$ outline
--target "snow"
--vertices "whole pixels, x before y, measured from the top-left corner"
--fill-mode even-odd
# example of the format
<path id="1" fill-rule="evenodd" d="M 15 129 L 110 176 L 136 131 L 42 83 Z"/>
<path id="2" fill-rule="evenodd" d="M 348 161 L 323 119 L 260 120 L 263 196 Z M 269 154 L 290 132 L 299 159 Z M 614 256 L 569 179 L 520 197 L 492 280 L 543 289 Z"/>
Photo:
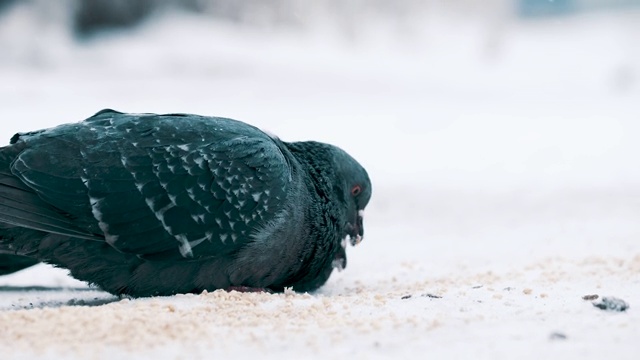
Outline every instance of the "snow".
<path id="1" fill-rule="evenodd" d="M 419 356 L 484 359 L 595 358 L 636 359 L 640 351 L 640 221 L 640 168 L 637 164 L 640 105 L 640 12 L 608 12 L 528 22 L 435 12 L 409 34 L 390 34 L 384 26 L 362 28 L 358 39 L 344 39 L 325 26 L 301 32 L 286 29 L 239 28 L 231 24 L 183 14 L 159 15 L 130 33 L 111 32 L 89 42 L 77 42 L 61 27 L 41 25 L 18 6 L 0 21 L 0 104 L 1 134 L 7 140 L 15 133 L 81 120 L 106 107 L 129 112 L 182 112 L 229 117 L 246 121 L 288 140 L 314 139 L 340 145 L 368 168 L 374 188 L 365 223 L 364 241 L 348 251 L 348 265 L 315 294 L 211 293 L 148 299 L 118 299 L 66 276 L 66 271 L 41 265 L 0 279 L 0 349 L 3 359 L 106 358 L 120 357 L 165 359 L 230 357 L 237 358 L 414 358 Z M 594 294 L 620 298 L 631 304 L 627 312 L 606 312 L 581 297 Z"/>

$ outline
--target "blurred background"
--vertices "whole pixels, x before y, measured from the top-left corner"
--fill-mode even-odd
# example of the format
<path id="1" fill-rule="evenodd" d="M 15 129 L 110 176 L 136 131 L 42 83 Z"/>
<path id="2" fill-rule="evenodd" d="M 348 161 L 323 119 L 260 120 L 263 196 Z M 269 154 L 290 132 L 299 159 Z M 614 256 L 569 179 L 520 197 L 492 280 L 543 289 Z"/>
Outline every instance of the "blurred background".
<path id="1" fill-rule="evenodd" d="M 186 112 L 237 118 L 273 132 L 288 141 L 314 139 L 339 145 L 359 159 L 371 173 L 375 188 L 367 223 L 369 256 L 386 257 L 390 242 L 407 244 L 403 257 L 487 259 L 487 249 L 503 258 L 535 255 L 638 251 L 640 203 L 640 0 L 57 0 L 0 0 L 0 133 L 7 143 L 12 134 L 84 119 L 104 107 L 129 112 Z"/>

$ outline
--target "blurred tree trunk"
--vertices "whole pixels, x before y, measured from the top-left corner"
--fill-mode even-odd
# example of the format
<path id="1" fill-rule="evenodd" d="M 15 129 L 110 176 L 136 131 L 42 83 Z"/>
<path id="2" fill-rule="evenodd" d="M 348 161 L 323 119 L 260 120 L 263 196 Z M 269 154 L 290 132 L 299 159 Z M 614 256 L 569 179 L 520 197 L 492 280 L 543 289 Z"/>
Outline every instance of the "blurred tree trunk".
<path id="1" fill-rule="evenodd" d="M 77 33 L 83 34 L 87 34 L 100 29 L 107 28 L 129 26 L 136 24 L 142 19 L 149 14 L 153 7 L 154 0 L 79 0 L 76 7 L 76 11 L 74 19 L 74 28 Z"/>

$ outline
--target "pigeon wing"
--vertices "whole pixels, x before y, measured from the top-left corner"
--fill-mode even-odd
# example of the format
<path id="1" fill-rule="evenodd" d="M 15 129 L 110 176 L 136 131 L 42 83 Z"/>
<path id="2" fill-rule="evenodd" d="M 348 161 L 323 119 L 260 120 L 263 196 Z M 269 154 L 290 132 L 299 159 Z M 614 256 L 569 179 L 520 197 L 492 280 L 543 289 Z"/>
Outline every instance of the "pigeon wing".
<path id="1" fill-rule="evenodd" d="M 179 114 L 167 115 L 130 115 L 104 110 L 82 123 L 67 125 L 40 133 L 25 136 L 24 140 L 29 146 L 21 152 L 12 165 L 12 172 L 33 190 L 45 202 L 74 220 L 75 227 L 69 227 L 66 235 L 75 236 L 78 227 L 89 233 L 101 234 L 104 240 L 118 250 L 150 259 L 195 259 L 222 256 L 236 251 L 252 239 L 253 235 L 277 216 L 282 209 L 291 179 L 290 165 L 277 142 L 254 127 L 233 120 Z M 44 218 L 38 218 L 45 223 L 49 221 Z"/>

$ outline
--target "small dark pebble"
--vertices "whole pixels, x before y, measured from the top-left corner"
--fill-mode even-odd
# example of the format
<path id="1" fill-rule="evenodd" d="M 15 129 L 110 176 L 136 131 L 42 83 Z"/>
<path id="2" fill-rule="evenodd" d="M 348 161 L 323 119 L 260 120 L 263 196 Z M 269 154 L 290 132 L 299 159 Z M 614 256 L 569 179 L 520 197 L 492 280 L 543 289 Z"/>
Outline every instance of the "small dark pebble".
<path id="1" fill-rule="evenodd" d="M 433 294 L 428 293 L 421 296 L 426 297 L 437 299 L 439 299 L 443 297 L 441 296 L 435 295 Z"/>
<path id="2" fill-rule="evenodd" d="M 594 302 L 593 305 L 598 308 L 603 310 L 610 311 L 615 311 L 622 312 L 626 311 L 629 307 L 628 303 L 621 299 L 616 298 L 612 297 L 604 297 L 598 302 Z"/>
<path id="3" fill-rule="evenodd" d="M 591 301 L 596 300 L 600 297 L 598 296 L 600 295 L 594 294 L 590 295 L 585 295 L 581 298 L 584 300 Z"/>
<path id="4" fill-rule="evenodd" d="M 512 287 L 507 287 L 502 290 L 509 291 L 515 290 L 516 289 Z"/>
<path id="5" fill-rule="evenodd" d="M 409 299 L 413 296 L 411 295 L 405 295 L 401 297 L 402 300 Z"/>
<path id="6" fill-rule="evenodd" d="M 550 334 L 549 339 L 552 340 L 565 340 L 567 339 L 567 335 L 564 334 L 559 332 L 554 332 Z"/>
<path id="7" fill-rule="evenodd" d="M 472 289 L 479 289 L 483 287 L 483 285 L 475 285 L 477 286 L 473 286 Z"/>

